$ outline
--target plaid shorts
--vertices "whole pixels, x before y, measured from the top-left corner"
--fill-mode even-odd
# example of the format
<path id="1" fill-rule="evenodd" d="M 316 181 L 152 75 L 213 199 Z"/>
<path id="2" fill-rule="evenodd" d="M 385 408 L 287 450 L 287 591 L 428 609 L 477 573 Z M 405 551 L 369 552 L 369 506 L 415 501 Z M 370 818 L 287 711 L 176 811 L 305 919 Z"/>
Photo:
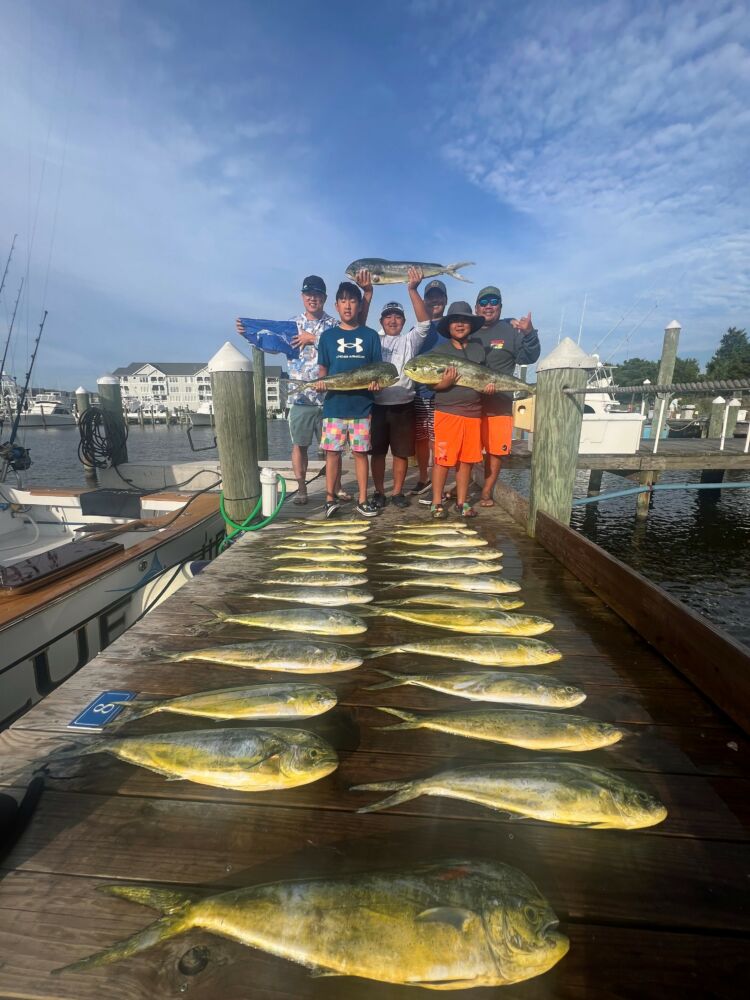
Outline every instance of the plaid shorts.
<path id="1" fill-rule="evenodd" d="M 426 399 L 417 395 L 414 401 L 416 421 L 416 440 L 419 441 L 425 440 L 434 441 L 434 420 L 435 404 L 434 397 Z"/>
<path id="2" fill-rule="evenodd" d="M 371 445 L 371 416 L 356 419 L 340 418 L 324 418 L 320 446 L 323 451 L 342 452 L 348 439 L 352 452 L 369 452 Z"/>

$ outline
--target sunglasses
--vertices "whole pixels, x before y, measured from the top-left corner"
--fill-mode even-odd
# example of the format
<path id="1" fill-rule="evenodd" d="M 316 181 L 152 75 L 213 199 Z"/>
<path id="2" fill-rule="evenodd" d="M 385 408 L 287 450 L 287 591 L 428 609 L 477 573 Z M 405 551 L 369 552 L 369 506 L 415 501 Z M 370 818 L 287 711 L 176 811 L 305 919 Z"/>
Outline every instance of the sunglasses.
<path id="1" fill-rule="evenodd" d="M 478 305 L 483 307 L 490 306 L 496 306 L 501 304 L 501 298 L 495 295 L 490 296 L 485 296 L 478 300 Z"/>

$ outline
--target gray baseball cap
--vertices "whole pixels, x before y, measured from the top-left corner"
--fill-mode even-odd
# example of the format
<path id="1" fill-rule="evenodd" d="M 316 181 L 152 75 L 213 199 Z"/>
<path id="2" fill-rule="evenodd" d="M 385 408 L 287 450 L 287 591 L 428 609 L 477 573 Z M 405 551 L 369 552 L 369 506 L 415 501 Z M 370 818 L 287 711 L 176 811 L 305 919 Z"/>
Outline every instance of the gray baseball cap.
<path id="1" fill-rule="evenodd" d="M 438 290 L 447 300 L 447 292 L 446 285 L 441 281 L 436 279 L 427 283 L 424 289 L 424 297 L 429 292 L 433 290 Z"/>

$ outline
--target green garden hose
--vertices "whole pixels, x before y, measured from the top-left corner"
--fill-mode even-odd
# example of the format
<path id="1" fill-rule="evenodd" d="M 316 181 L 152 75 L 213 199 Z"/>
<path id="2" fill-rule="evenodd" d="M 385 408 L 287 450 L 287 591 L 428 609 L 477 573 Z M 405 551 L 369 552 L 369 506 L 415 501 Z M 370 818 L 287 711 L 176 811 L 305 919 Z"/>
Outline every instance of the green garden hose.
<path id="1" fill-rule="evenodd" d="M 220 511 L 227 527 L 227 534 L 220 547 L 220 551 L 224 550 L 227 546 L 238 534 L 248 531 L 257 531 L 269 524 L 276 518 L 285 500 L 286 494 L 286 482 L 283 476 L 277 474 L 277 480 L 280 484 L 281 496 L 273 512 L 267 517 L 254 524 L 250 523 L 258 513 L 262 504 L 262 497 L 258 499 L 256 506 L 244 521 L 240 525 L 227 514 L 225 507 L 223 490 L 220 494 Z"/>

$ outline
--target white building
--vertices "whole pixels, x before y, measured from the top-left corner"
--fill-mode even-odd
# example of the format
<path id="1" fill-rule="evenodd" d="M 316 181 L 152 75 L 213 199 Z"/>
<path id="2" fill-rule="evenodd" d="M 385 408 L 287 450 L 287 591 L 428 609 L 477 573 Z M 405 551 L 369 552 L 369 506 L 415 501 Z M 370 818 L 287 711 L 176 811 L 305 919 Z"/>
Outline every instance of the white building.
<path id="1" fill-rule="evenodd" d="M 123 398 L 138 402 L 163 404 L 169 408 L 188 409 L 194 411 L 204 402 L 210 402 L 212 398 L 211 379 L 207 363 L 136 362 L 114 370 L 113 375 L 119 378 Z M 278 366 L 270 366 L 266 367 L 266 405 L 268 413 L 285 410 L 286 404 L 288 374 Z"/>

